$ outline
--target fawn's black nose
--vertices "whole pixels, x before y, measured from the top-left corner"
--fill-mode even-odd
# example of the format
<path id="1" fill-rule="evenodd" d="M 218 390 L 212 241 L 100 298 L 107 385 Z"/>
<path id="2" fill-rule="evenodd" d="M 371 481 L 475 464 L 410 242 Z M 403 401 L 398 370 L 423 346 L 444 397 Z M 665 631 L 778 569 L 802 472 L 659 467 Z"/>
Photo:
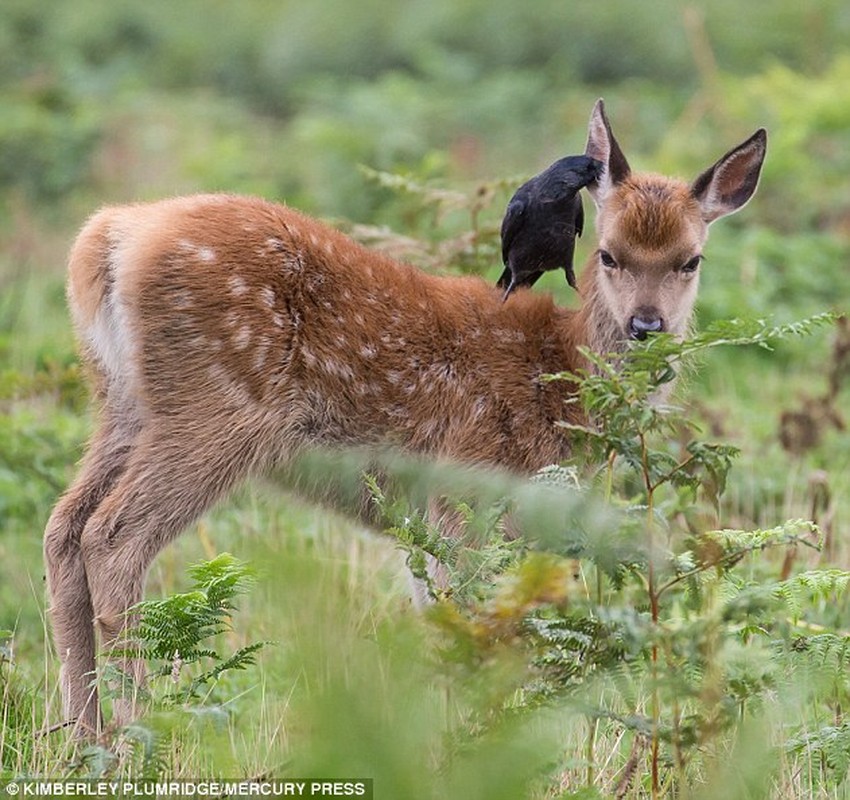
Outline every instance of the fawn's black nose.
<path id="1" fill-rule="evenodd" d="M 643 340 L 649 332 L 659 332 L 664 330 L 663 319 L 658 316 L 640 315 L 638 316 L 632 316 L 629 322 L 629 334 L 632 339 Z"/>

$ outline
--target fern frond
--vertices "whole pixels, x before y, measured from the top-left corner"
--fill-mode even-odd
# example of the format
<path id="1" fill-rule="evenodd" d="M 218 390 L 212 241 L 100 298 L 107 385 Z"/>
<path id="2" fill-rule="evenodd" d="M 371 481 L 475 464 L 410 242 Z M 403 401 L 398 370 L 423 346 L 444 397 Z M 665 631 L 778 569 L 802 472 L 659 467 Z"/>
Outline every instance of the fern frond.
<path id="1" fill-rule="evenodd" d="M 844 720 L 840 724 L 825 726 L 816 731 L 803 733 L 789 740 L 786 744 L 786 751 L 790 753 L 804 757 L 808 762 L 823 763 L 834 775 L 839 783 L 844 783 L 850 775 L 850 721 Z"/>

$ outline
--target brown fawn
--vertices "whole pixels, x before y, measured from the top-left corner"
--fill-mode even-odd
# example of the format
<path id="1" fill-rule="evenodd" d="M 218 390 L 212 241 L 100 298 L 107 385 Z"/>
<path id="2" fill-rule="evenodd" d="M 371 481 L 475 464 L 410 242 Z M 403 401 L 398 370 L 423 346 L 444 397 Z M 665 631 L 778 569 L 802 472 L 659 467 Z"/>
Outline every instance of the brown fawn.
<path id="1" fill-rule="evenodd" d="M 330 227 L 290 209 L 258 199 L 226 195 L 201 195 L 100 210 L 85 224 L 70 252 L 68 296 L 82 355 L 91 372 L 98 411 L 97 425 L 75 482 L 57 504 L 47 525 L 44 543 L 53 632 L 60 661 L 64 712 L 81 733 L 98 731 L 101 721 L 94 677 L 97 628 L 103 648 L 117 642 L 129 607 L 141 600 L 146 572 L 157 553 L 239 481 L 286 464 L 305 448 L 392 445 L 410 453 L 528 473 L 570 456 L 570 440 L 554 423 L 578 412 L 564 402 L 576 388 L 561 382 L 541 382 L 539 376 L 582 367 L 581 345 L 606 354 L 653 330 L 685 335 L 697 292 L 701 254 L 710 222 L 743 206 L 755 192 L 766 147 L 766 132 L 761 129 L 690 183 L 651 174 L 632 174 L 599 101 L 591 114 L 586 152 L 605 167 L 591 191 L 597 210 L 598 247 L 580 277 L 581 309 L 559 309 L 549 296 L 520 290 L 503 304 L 501 291 L 476 277 L 435 277 L 365 248 Z M 132 661 L 124 665 L 140 680 L 144 668 Z"/>

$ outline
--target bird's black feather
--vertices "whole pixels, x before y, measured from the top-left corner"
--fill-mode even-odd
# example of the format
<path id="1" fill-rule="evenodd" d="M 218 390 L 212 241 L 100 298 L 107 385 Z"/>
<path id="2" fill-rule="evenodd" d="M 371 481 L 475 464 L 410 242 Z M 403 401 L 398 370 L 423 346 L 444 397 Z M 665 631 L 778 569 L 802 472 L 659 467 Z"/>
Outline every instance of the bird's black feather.
<path id="1" fill-rule="evenodd" d="M 516 287 L 533 285 L 546 270 L 564 268 L 569 285 L 576 287 L 573 265 L 575 237 L 582 234 L 584 222 L 583 207 L 579 193 L 581 189 L 598 178 L 603 168 L 602 163 L 586 156 L 570 156 L 561 159 L 520 187 L 509 201 L 501 227 L 502 253 L 505 269 L 497 285 L 505 290 L 505 299 Z"/>

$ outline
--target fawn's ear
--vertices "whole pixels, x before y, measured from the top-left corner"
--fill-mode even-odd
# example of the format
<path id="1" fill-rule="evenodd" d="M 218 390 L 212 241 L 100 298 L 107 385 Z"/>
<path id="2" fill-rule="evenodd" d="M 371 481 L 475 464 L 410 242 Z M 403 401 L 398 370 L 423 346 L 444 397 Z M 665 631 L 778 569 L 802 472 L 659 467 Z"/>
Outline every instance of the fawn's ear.
<path id="1" fill-rule="evenodd" d="M 605 112 L 603 99 L 599 99 L 594 106 L 589 122 L 585 155 L 602 162 L 604 169 L 598 180 L 588 185 L 588 189 L 597 207 L 600 207 L 611 188 L 628 177 L 631 171 L 627 160 L 614 136 Z"/>
<path id="2" fill-rule="evenodd" d="M 756 190 L 762 165 L 766 154 L 767 134 L 765 129 L 760 128 L 750 138 L 727 153 L 708 169 L 696 178 L 691 187 L 691 192 L 700 204 L 703 218 L 707 223 L 738 210 L 747 203 Z"/>

